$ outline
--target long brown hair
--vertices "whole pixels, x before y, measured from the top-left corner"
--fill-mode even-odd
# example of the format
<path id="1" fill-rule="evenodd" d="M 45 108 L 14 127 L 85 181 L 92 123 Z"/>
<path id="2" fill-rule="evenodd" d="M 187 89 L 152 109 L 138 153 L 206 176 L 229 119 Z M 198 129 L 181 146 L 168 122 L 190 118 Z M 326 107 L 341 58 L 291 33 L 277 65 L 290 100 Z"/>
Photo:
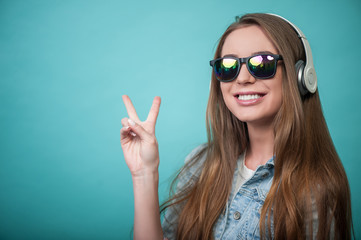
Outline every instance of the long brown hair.
<path id="1" fill-rule="evenodd" d="M 274 145 L 275 162 L 273 182 L 262 208 L 260 220 L 260 231 L 263 238 L 272 236 L 266 234 L 271 234 L 271 217 L 274 222 L 274 239 L 303 239 L 307 236 L 312 236 L 313 231 L 312 212 L 313 208 L 317 209 L 318 217 L 318 224 L 317 239 L 330 239 L 330 233 L 334 232 L 335 239 L 351 239 L 351 228 L 352 222 L 350 192 L 348 181 L 344 169 L 333 144 L 323 115 L 318 92 L 301 97 L 298 90 L 295 67 L 295 63 L 301 59 L 306 59 L 302 44 L 293 28 L 283 20 L 271 15 L 258 13 L 245 15 L 229 26 L 221 38 L 215 53 L 215 58 L 221 57 L 222 48 L 225 40 L 232 31 L 250 25 L 258 25 L 263 29 L 283 57 L 283 95 L 281 107 L 274 120 L 275 147 Z M 208 102 L 206 119 L 208 139 L 207 147 L 186 164 L 178 176 L 189 170 L 199 159 L 201 155 L 206 154 L 206 159 L 203 164 L 199 177 L 192 181 L 161 206 L 161 212 L 171 206 L 178 206 L 180 210 L 177 225 L 177 239 L 213 239 L 213 227 L 219 215 L 224 211 L 231 189 L 233 174 L 235 170 L 237 157 L 246 149 L 248 142 L 248 136 L 246 123 L 240 121 L 229 111 L 224 102 L 220 88 L 220 84 L 212 73 L 211 89 Z"/>

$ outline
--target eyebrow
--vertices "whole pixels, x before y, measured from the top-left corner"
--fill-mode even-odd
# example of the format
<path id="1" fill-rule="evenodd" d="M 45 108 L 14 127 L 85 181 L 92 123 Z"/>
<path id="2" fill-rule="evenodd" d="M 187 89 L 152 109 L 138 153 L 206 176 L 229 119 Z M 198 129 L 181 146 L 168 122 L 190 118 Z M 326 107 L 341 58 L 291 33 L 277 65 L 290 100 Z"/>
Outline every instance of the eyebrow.
<path id="1" fill-rule="evenodd" d="M 275 54 L 269 51 L 260 51 L 258 52 L 254 52 L 249 56 L 251 56 L 259 54 Z M 222 57 L 234 57 L 239 58 L 237 55 L 233 54 L 227 54 Z"/>

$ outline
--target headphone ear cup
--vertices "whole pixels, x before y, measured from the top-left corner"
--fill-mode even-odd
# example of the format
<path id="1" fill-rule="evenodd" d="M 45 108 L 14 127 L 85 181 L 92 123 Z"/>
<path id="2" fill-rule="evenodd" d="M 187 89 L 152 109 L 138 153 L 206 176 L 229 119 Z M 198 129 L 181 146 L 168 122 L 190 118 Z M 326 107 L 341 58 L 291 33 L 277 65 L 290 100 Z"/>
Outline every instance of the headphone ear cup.
<path id="1" fill-rule="evenodd" d="M 304 78 L 304 72 L 305 64 L 303 60 L 299 60 L 295 65 L 297 80 L 299 92 L 300 92 L 301 96 L 303 96 L 308 93 L 308 91 L 305 85 Z"/>

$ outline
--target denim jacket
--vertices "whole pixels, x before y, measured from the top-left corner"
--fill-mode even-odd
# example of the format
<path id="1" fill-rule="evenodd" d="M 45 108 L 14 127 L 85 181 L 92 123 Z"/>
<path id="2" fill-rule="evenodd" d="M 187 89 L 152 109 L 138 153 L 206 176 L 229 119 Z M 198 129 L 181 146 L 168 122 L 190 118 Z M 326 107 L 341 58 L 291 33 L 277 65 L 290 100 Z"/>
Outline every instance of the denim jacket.
<path id="1" fill-rule="evenodd" d="M 218 217 L 213 229 L 214 239 L 219 240 L 228 240 L 240 239 L 244 240 L 251 239 L 260 239 L 260 230 L 259 226 L 260 216 L 260 212 L 271 186 L 274 174 L 274 158 L 271 158 L 266 164 L 258 167 L 251 178 L 247 180 L 244 184 L 235 189 L 236 175 L 240 166 L 240 161 L 237 162 L 237 166 L 234 174 L 231 193 L 228 200 L 225 211 Z M 172 206 L 167 209 L 162 224 L 163 232 L 165 237 L 170 240 L 175 239 L 178 216 L 182 206 Z M 206 156 L 201 156 L 201 159 L 186 173 L 179 177 L 177 186 L 177 190 L 181 188 L 186 184 L 192 184 L 199 175 Z M 206 145 L 201 145 L 192 151 L 187 157 L 185 161 L 186 163 Z M 317 232 L 317 210 L 314 209 L 313 219 L 314 221 L 314 231 L 313 238 L 314 240 Z M 271 218 L 271 235 L 273 239 L 273 222 Z"/>
<path id="2" fill-rule="evenodd" d="M 233 178 L 232 191 L 228 200 L 225 212 L 220 215 L 214 227 L 214 239 L 240 239 L 244 240 L 251 239 L 260 239 L 260 232 L 259 228 L 260 212 L 268 192 L 271 186 L 274 173 L 274 160 L 272 157 L 266 164 L 258 167 L 251 178 L 247 180 L 244 184 L 240 186 L 236 189 L 235 180 L 236 182 L 236 177 Z M 236 174 L 242 162 L 238 161 L 237 167 L 235 173 Z M 272 219 L 271 220 L 271 226 L 273 226 Z"/>
<path id="3" fill-rule="evenodd" d="M 252 177 L 248 180 L 238 189 L 234 189 L 235 185 L 236 177 L 233 178 L 232 190 L 225 210 L 219 217 L 214 227 L 214 239 L 260 239 L 259 226 L 260 210 L 263 205 L 264 201 L 272 183 L 274 168 L 273 157 L 264 166 L 259 166 Z M 175 239 L 175 235 L 177 224 L 177 219 L 181 206 L 172 206 L 166 210 L 162 226 L 165 237 L 170 240 Z M 186 184 L 192 183 L 200 174 L 206 156 L 204 155 L 191 169 L 179 178 L 177 186 L 177 190 L 184 186 Z M 192 151 L 187 157 L 185 161 L 186 163 L 206 145 L 201 145 Z M 236 174 L 240 164 L 239 160 L 234 174 Z"/>

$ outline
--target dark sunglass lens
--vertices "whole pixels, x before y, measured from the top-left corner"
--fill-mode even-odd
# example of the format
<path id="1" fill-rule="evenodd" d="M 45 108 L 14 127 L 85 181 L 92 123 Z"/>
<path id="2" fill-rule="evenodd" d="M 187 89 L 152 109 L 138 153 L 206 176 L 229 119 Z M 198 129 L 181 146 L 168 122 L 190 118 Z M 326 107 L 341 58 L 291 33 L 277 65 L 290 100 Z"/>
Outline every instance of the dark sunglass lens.
<path id="1" fill-rule="evenodd" d="M 249 59 L 248 66 L 250 71 L 255 77 L 262 78 L 268 78 L 272 77 L 275 73 L 276 67 L 276 59 L 271 55 L 258 55 Z"/>
<path id="2" fill-rule="evenodd" d="M 214 64 L 214 71 L 216 76 L 218 80 L 223 81 L 229 81 L 233 79 L 236 75 L 238 70 L 238 62 L 236 59 L 230 58 L 223 58 L 219 60 L 217 60 Z"/>

